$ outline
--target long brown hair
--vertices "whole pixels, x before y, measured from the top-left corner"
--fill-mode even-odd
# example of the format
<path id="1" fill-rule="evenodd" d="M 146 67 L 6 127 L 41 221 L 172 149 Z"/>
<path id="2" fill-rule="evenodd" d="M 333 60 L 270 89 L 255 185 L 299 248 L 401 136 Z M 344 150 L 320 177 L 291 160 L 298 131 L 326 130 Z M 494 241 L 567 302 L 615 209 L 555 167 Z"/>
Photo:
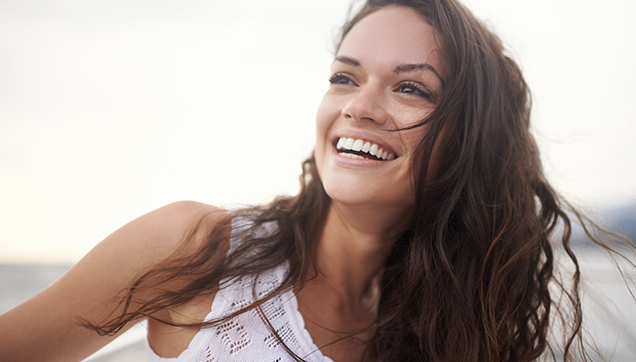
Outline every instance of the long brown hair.
<path id="1" fill-rule="evenodd" d="M 570 245 L 572 227 L 565 202 L 559 198 L 544 177 L 536 144 L 530 132 L 530 93 L 518 66 L 505 52 L 500 40 L 455 0 L 370 0 L 343 28 L 342 39 L 357 22 L 375 10 L 392 4 L 412 8 L 435 29 L 448 67 L 448 74 L 442 99 L 433 113 L 418 125 L 430 124 L 430 130 L 419 145 L 413 162 L 412 179 L 416 203 L 412 218 L 394 245 L 385 266 L 377 320 L 373 326 L 375 333 L 368 346 L 368 356 L 384 361 L 528 361 L 563 354 L 564 360 L 587 359 L 581 336 L 582 313 L 579 286 L 580 273 L 577 259 Z M 254 308 L 276 294 L 302 284 L 311 269 L 316 267 L 314 256 L 315 243 L 324 223 L 330 200 L 323 189 L 313 157 L 303 163 L 300 194 L 293 197 L 280 197 L 268 205 L 233 212 L 210 233 L 199 252 L 170 259 L 142 275 L 120 300 L 125 310 L 107 323 L 90 325 L 102 334 L 113 334 L 131 321 L 186 302 L 198 295 L 217 291 L 223 277 L 235 278 L 263 272 L 286 261 L 290 263 L 289 273 L 278 290 L 235 314 Z M 243 243 L 225 259 L 225 254 L 219 255 L 233 218 L 249 218 L 253 226 L 240 232 Z M 573 268 L 568 280 L 559 280 L 555 274 L 554 241 L 564 250 Z M 560 316 L 565 340 L 561 347 L 553 349 L 548 334 L 556 316 Z M 436 142 L 444 161 L 433 180 L 427 178 L 428 164 Z M 179 278 L 189 281 L 182 289 L 170 290 L 164 286 Z M 277 225 L 273 233 L 260 237 L 258 230 L 271 221 Z M 138 300 L 141 292 L 152 289 L 163 290 L 151 299 Z M 207 321 L 202 327 L 212 326 L 220 321 Z M 606 244 L 589 235 L 592 240 L 607 248 Z M 450 133 L 441 138 L 442 129 Z"/>

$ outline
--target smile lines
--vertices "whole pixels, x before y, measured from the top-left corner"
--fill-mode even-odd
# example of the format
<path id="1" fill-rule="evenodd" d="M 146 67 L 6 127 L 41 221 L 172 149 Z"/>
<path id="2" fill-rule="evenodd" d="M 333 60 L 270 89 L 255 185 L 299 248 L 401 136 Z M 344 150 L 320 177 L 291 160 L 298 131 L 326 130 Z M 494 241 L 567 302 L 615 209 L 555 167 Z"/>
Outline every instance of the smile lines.
<path id="1" fill-rule="evenodd" d="M 391 161 L 397 157 L 394 153 L 385 151 L 376 144 L 371 144 L 370 142 L 360 139 L 356 139 L 343 137 L 338 139 L 336 146 L 339 154 L 351 158 L 373 159 Z"/>

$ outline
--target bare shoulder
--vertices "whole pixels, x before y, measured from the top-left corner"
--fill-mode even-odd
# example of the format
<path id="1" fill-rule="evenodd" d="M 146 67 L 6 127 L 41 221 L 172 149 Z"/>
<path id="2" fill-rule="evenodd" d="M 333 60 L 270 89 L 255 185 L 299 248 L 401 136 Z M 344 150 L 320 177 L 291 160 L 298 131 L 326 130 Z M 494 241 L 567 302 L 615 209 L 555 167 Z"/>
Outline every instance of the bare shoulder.
<path id="1" fill-rule="evenodd" d="M 161 257 L 164 252 L 173 250 L 179 246 L 188 233 L 197 228 L 202 232 L 210 232 L 220 222 L 228 217 L 228 212 L 215 206 L 193 201 L 179 201 L 157 209 L 134 220 L 111 235 L 118 239 L 123 238 L 122 243 L 135 242 L 142 248 L 146 247 L 159 252 L 150 254 Z"/>
<path id="2" fill-rule="evenodd" d="M 224 220 L 229 215 L 226 211 L 214 206 L 192 201 L 180 201 L 165 206 L 145 214 L 123 226 L 110 235 L 93 249 L 78 265 L 82 264 L 88 258 L 92 264 L 101 261 L 117 261 L 118 265 L 134 273 L 156 264 L 168 257 L 179 248 L 193 249 L 198 248 L 204 239 L 203 235 L 212 231 L 220 221 Z M 198 235 L 187 235 L 196 228 Z M 187 238 L 189 243 L 183 244 Z"/>
<path id="3" fill-rule="evenodd" d="M 213 220 L 226 217 L 228 213 L 227 211 L 216 206 L 195 201 L 186 200 L 184 201 L 178 201 L 164 206 L 140 217 L 139 219 L 146 219 L 161 222 L 176 222 L 187 223 L 202 217 L 209 217 Z"/>
<path id="4" fill-rule="evenodd" d="M 152 234 L 154 237 L 159 236 L 163 239 L 181 235 L 187 229 L 193 227 L 196 223 L 215 224 L 228 216 L 228 211 L 215 206 L 194 201 L 179 201 L 167 205 L 146 214 L 134 220 L 128 224 L 130 229 L 125 231 L 131 232 L 140 231 Z"/>

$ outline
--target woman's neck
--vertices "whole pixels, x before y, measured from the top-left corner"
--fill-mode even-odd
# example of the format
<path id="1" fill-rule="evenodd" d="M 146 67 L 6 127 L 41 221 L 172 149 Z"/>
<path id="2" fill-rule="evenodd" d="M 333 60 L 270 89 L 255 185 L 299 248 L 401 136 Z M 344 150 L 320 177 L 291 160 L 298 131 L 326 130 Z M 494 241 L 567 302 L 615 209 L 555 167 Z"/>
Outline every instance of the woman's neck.
<path id="1" fill-rule="evenodd" d="M 351 207 L 332 201 L 316 248 L 316 258 L 319 275 L 308 275 L 302 288 L 297 290 L 298 307 L 305 321 L 306 328 L 323 353 L 337 360 L 361 360 L 374 333 L 373 325 L 376 319 L 381 292 L 380 286 L 385 263 L 397 234 L 404 226 L 404 215 L 388 212 L 387 208 L 359 207 Z"/>
<path id="2" fill-rule="evenodd" d="M 332 201 L 317 248 L 317 261 L 320 272 L 315 281 L 319 282 L 339 299 L 343 308 L 349 308 L 372 307 L 376 302 L 379 292 L 379 285 L 385 262 L 393 243 L 397 237 L 397 232 L 404 227 L 406 217 L 401 213 L 390 212 L 385 208 L 379 208 L 343 205 Z"/>

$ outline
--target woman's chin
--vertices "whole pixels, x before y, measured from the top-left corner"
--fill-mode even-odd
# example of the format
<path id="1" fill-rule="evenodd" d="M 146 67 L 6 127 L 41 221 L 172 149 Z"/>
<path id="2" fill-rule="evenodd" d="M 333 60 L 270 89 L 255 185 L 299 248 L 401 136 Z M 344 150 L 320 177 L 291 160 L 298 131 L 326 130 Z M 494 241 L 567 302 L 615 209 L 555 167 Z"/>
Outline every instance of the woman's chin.
<path id="1" fill-rule="evenodd" d="M 349 185 L 340 183 L 336 185 L 323 184 L 325 191 L 332 201 L 332 204 L 338 204 L 342 206 L 350 207 L 354 208 L 359 207 L 363 207 L 368 210 L 376 209 L 385 213 L 391 210 L 409 209 L 413 204 L 413 198 L 409 195 L 402 195 L 398 193 L 390 192 L 396 190 L 389 190 L 372 188 L 360 187 L 360 185 Z"/>

